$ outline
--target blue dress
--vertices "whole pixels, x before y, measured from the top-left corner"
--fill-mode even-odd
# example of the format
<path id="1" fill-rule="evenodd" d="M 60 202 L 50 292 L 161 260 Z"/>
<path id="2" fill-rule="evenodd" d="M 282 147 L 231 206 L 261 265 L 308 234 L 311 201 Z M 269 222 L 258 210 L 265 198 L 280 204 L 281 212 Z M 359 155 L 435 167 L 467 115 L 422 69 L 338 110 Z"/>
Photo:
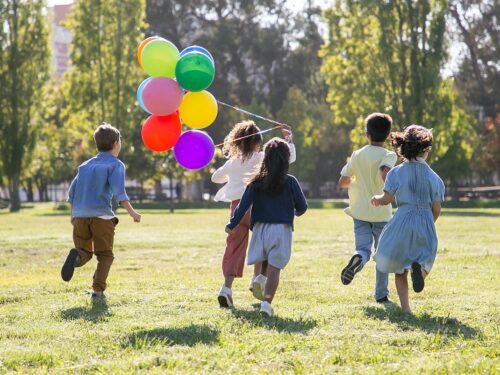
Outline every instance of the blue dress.
<path id="1" fill-rule="evenodd" d="M 438 241 L 431 208 L 433 202 L 442 202 L 444 198 L 444 184 L 440 177 L 433 171 L 423 159 L 417 157 L 417 160 L 407 161 L 390 170 L 385 181 L 384 191 L 394 195 L 398 209 L 392 218 L 383 229 L 374 259 L 378 270 L 382 272 L 400 274 L 410 269 L 413 262 L 418 262 L 426 272 L 430 272 L 436 256 Z"/>

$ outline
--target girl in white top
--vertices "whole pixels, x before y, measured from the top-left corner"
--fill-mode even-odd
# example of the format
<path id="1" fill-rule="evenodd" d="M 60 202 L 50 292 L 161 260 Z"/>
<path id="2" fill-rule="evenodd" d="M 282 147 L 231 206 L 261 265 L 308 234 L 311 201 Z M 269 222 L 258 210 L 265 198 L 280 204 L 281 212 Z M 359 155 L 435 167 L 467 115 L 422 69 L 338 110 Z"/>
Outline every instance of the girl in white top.
<path id="1" fill-rule="evenodd" d="M 215 197 L 215 201 L 231 202 L 231 217 L 241 198 L 247 185 L 259 171 L 265 154 L 260 149 L 262 141 L 260 130 L 253 121 L 245 121 L 235 125 L 224 141 L 223 152 L 228 160 L 225 164 L 215 171 L 211 178 L 213 183 L 226 183 L 217 193 Z M 231 288 L 235 277 L 242 277 L 249 236 L 250 210 L 248 210 L 241 222 L 227 238 L 225 251 L 222 263 L 222 268 L 225 281 L 219 293 L 218 300 L 221 307 L 233 307 L 233 301 Z M 263 300 L 264 296 L 266 265 L 259 263 L 254 265 L 254 273 L 250 285 L 250 289 L 256 298 Z M 295 162 L 296 154 L 290 127 L 283 125 L 281 129 L 283 137 L 289 142 L 290 150 L 290 162 Z"/>

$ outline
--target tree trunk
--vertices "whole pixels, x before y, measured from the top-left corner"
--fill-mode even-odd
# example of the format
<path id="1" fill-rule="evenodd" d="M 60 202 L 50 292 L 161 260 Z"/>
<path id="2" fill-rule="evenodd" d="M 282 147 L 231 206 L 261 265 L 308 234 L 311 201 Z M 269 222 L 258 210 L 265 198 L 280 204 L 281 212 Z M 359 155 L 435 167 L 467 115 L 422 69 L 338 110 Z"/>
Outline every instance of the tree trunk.
<path id="1" fill-rule="evenodd" d="M 34 201 L 33 182 L 31 178 L 28 178 L 27 181 L 27 185 L 26 189 L 27 195 L 27 201 L 30 202 L 34 202 Z"/>
<path id="2" fill-rule="evenodd" d="M 9 191 L 11 204 L 10 207 L 10 211 L 12 212 L 16 212 L 20 210 L 21 206 L 19 191 L 20 183 L 20 174 L 19 172 L 15 172 L 12 176 L 9 177 Z"/>
<path id="3" fill-rule="evenodd" d="M 162 190 L 163 190 L 162 186 L 161 179 L 157 179 L 159 180 L 155 180 L 154 190 L 155 192 L 155 200 L 158 201 L 162 201 L 163 199 L 163 194 Z"/>

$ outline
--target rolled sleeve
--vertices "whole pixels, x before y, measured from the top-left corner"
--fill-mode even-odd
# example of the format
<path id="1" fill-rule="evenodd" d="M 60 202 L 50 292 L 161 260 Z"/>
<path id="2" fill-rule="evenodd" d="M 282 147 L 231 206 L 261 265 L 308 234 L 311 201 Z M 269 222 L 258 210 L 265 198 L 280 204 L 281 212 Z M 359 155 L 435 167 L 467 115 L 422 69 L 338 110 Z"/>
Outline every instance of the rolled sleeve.
<path id="1" fill-rule="evenodd" d="M 392 169 L 388 172 L 384 185 L 384 192 L 391 193 L 389 194 L 395 195 L 395 194 L 398 189 L 398 184 L 396 170 Z"/>
<path id="2" fill-rule="evenodd" d="M 125 188 L 125 169 L 124 164 L 120 162 L 115 165 L 109 177 L 108 181 L 110 185 L 114 196 L 119 203 L 130 200 L 126 193 Z"/>
<path id="3" fill-rule="evenodd" d="M 74 198 L 75 192 L 78 175 L 72 180 L 68 193 L 67 202 L 71 203 L 72 205 Z"/>

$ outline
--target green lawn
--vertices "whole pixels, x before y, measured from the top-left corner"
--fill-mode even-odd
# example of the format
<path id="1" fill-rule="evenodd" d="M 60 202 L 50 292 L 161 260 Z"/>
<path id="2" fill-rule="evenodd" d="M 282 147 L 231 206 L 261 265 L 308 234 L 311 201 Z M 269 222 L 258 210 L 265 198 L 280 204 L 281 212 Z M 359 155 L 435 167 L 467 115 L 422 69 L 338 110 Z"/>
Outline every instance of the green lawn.
<path id="1" fill-rule="evenodd" d="M 143 210 L 143 223 L 134 225 L 129 217 L 121 214 L 115 241 L 115 262 L 110 273 L 107 305 L 93 307 L 85 291 L 89 289 L 95 261 L 77 270 L 70 284 L 60 280 L 59 270 L 72 243 L 70 217 L 54 212 L 51 205 L 39 205 L 16 214 L 0 212 L 0 372 L 33 372 L 124 373 L 148 371 L 154 373 L 174 372 L 183 373 L 331 373 L 335 371 L 355 373 L 498 373 L 500 368 L 500 209 L 446 209 L 437 224 L 439 239 L 438 256 L 423 293 L 410 295 L 414 316 L 403 314 L 398 305 L 380 306 L 373 301 L 374 263 L 370 263 L 347 288 L 340 283 L 340 271 L 352 253 L 353 243 L 352 221 L 339 209 L 311 210 L 297 221 L 291 262 L 283 273 L 274 305 L 276 318 L 261 319 L 256 302 L 247 289 L 251 269 L 234 286 L 235 310 L 219 309 L 216 297 L 222 280 L 220 266 L 225 240 L 226 210 L 184 210 L 171 214 L 163 210 Z M 391 298 L 398 301 L 391 275 Z"/>

